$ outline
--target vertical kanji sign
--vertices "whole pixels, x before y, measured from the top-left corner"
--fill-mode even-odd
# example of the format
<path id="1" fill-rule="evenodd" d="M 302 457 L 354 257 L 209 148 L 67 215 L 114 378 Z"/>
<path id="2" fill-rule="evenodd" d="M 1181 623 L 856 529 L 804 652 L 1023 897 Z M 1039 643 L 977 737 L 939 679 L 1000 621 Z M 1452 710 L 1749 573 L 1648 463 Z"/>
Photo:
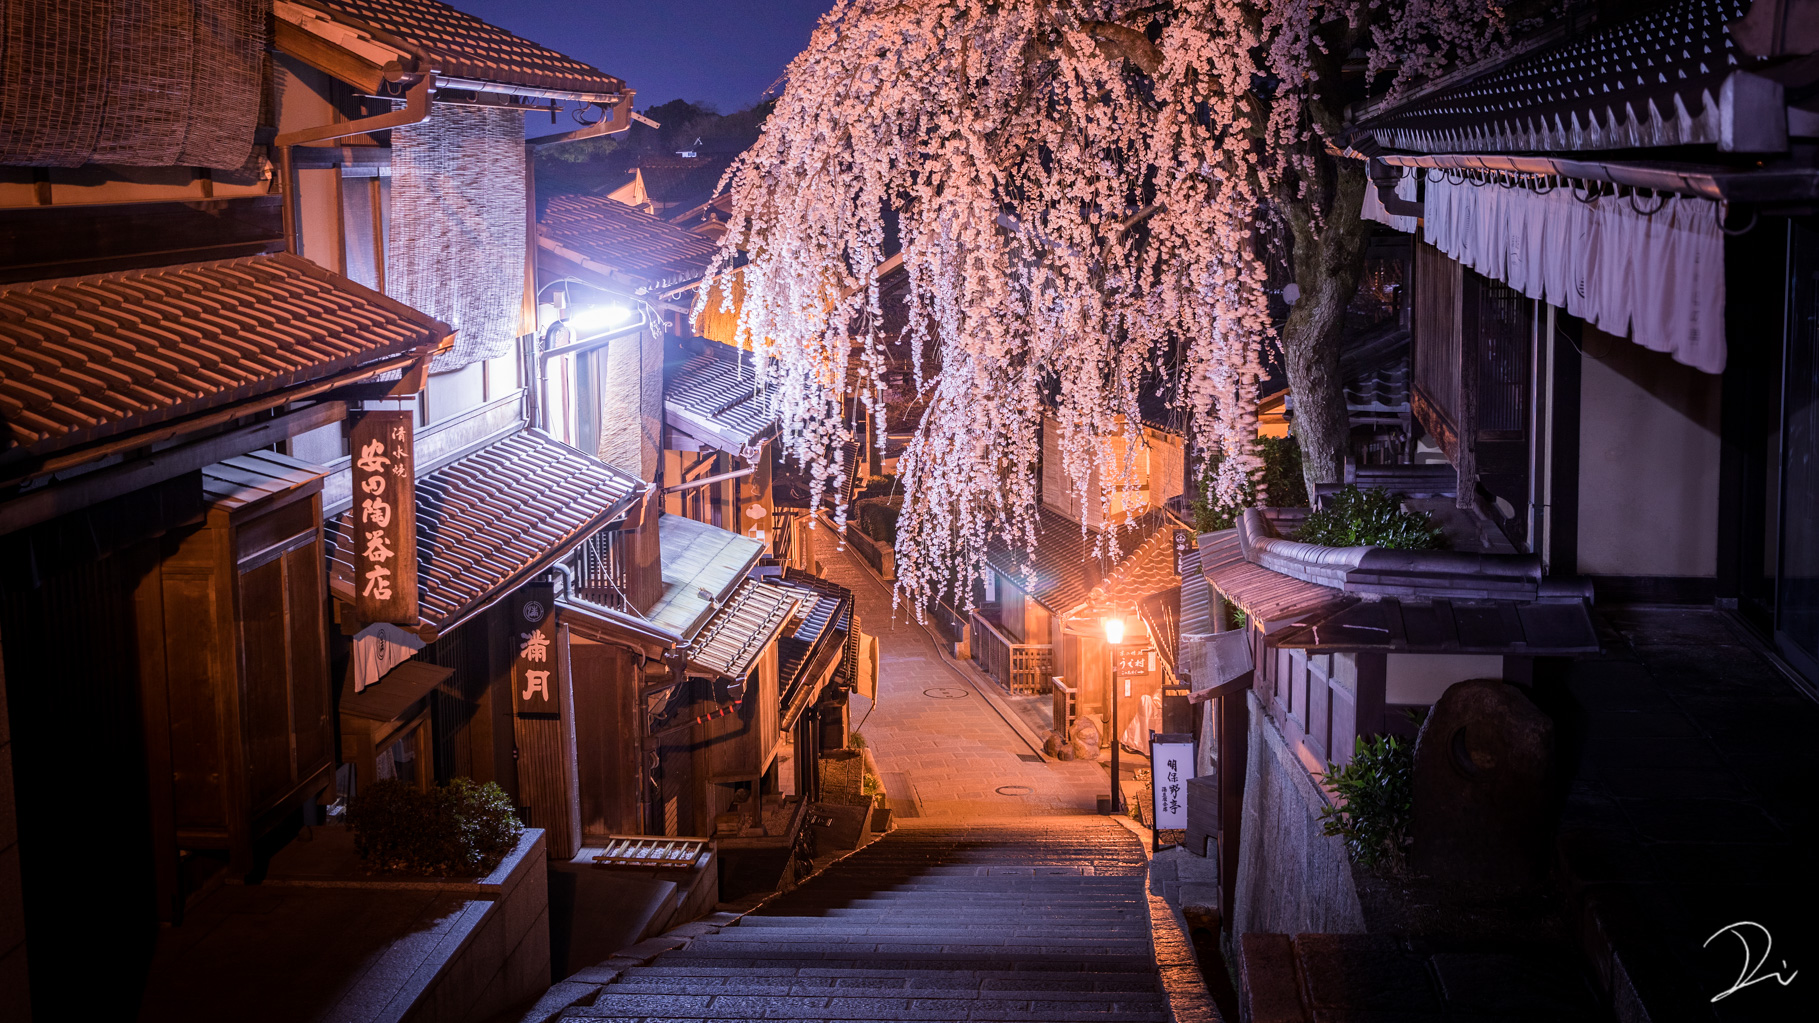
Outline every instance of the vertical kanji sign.
<path id="1" fill-rule="evenodd" d="M 533 584 L 520 589 L 513 597 L 513 639 L 517 647 L 513 665 L 513 707 L 516 714 L 554 715 L 560 712 L 560 682 L 553 589 L 550 584 Z"/>
<path id="2" fill-rule="evenodd" d="M 1154 830 L 1186 829 L 1185 789 L 1187 781 L 1194 777 L 1194 755 L 1192 734 L 1158 733 L 1151 732 L 1152 780 L 1154 804 Z"/>
<path id="3" fill-rule="evenodd" d="M 382 411 L 362 413 L 351 429 L 350 450 L 352 465 L 352 518 L 355 568 L 355 612 L 365 622 L 417 625 L 419 618 L 414 502 L 413 412 L 406 411 Z"/>

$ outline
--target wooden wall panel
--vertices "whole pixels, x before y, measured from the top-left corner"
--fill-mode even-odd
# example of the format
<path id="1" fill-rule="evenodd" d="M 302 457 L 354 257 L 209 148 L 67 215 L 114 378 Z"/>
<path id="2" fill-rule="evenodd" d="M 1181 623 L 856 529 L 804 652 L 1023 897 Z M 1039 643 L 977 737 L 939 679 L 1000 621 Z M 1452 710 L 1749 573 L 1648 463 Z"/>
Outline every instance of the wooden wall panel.
<path id="1" fill-rule="evenodd" d="M 580 809 L 584 842 L 591 843 L 610 834 L 637 833 L 643 829 L 640 817 L 640 723 L 637 711 L 638 666 L 626 649 L 573 636 L 569 650 L 573 681 Z"/>

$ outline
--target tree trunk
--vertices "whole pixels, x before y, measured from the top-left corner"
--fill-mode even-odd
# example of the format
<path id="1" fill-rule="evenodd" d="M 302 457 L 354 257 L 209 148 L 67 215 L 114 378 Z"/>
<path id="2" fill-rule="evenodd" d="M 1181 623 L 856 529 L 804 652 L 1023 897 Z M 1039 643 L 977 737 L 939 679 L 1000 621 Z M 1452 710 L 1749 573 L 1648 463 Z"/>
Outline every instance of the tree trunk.
<path id="1" fill-rule="evenodd" d="M 1294 240 L 1293 265 L 1300 293 L 1281 332 L 1284 368 L 1293 402 L 1292 428 L 1299 445 L 1310 499 L 1317 483 L 1339 481 L 1349 442 L 1349 424 L 1340 366 L 1345 311 L 1355 293 L 1363 268 L 1369 229 L 1360 216 L 1366 177 L 1362 162 L 1339 159 L 1331 201 L 1318 224 L 1311 222 L 1304 207 L 1297 205 L 1285 209 Z"/>

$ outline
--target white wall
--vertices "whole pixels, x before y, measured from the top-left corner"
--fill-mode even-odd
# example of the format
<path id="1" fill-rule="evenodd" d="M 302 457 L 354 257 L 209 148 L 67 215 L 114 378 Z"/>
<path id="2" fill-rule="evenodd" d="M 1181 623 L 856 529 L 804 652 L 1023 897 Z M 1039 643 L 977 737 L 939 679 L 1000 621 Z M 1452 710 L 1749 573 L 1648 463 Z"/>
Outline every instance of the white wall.
<path id="1" fill-rule="evenodd" d="M 1497 655 L 1441 654 L 1407 654 L 1389 653 L 1386 660 L 1385 704 L 1427 706 L 1436 702 L 1450 686 L 1458 682 L 1482 678 L 1501 679 L 1504 673 L 1503 658 Z"/>
<path id="2" fill-rule="evenodd" d="M 1590 575 L 1695 577 L 1715 575 L 1717 550 L 1720 378 L 1674 362 L 1668 356 L 1586 326 L 1582 362 L 1578 571 Z"/>

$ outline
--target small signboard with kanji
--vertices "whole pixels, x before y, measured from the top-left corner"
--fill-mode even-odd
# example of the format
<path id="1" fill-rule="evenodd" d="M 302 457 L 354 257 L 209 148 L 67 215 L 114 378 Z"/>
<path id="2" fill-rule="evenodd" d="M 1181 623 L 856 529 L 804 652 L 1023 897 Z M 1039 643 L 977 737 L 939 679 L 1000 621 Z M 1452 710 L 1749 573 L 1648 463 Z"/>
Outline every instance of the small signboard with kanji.
<path id="1" fill-rule="evenodd" d="M 353 504 L 351 510 L 356 614 L 363 622 L 417 625 L 419 620 L 416 541 L 414 525 L 414 482 L 413 413 L 408 411 L 364 412 L 352 425 L 350 444 Z"/>
<path id="2" fill-rule="evenodd" d="M 557 655 L 553 587 L 547 584 L 533 584 L 520 589 L 513 597 L 513 639 L 517 647 L 513 665 L 513 712 L 522 715 L 554 715 L 560 712 L 560 663 Z"/>
<path id="3" fill-rule="evenodd" d="M 1151 732 L 1152 779 L 1154 808 L 1154 830 L 1186 829 L 1187 825 L 1186 790 L 1187 782 L 1194 777 L 1194 752 L 1191 734 Z"/>
<path id="4" fill-rule="evenodd" d="M 1129 677 L 1147 675 L 1151 672 L 1150 660 L 1151 648 L 1146 644 L 1125 644 L 1112 647 L 1113 671 L 1117 677 Z"/>
<path id="5" fill-rule="evenodd" d="M 1188 573 L 1184 570 L 1183 559 L 1185 555 L 1196 550 L 1196 538 L 1194 533 L 1185 529 L 1176 529 L 1173 536 L 1173 549 L 1175 560 L 1175 575 L 1185 577 Z"/>

